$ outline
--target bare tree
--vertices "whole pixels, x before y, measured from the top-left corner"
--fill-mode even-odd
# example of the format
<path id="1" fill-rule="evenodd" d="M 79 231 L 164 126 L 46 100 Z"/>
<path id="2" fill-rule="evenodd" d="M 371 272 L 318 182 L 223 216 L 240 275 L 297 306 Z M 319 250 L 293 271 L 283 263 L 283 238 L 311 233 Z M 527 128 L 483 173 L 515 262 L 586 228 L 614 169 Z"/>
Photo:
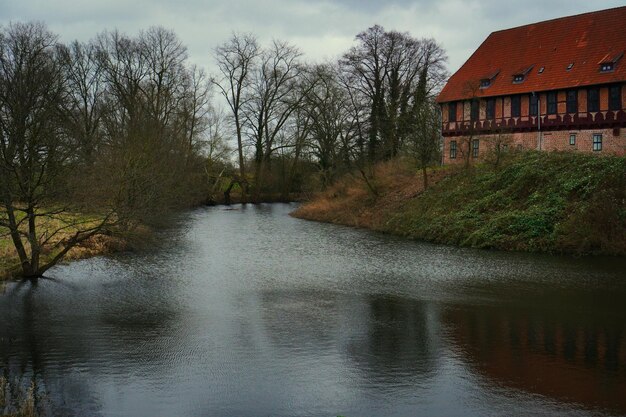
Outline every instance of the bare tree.
<path id="1" fill-rule="evenodd" d="M 92 165 L 94 157 L 101 145 L 101 124 L 103 108 L 103 98 L 105 85 L 103 72 L 97 57 L 97 49 L 94 43 L 81 43 L 74 41 L 68 46 L 59 45 L 59 50 L 65 78 L 68 84 L 68 93 L 65 99 L 68 135 L 76 140 L 76 145 L 80 150 L 82 160 L 88 166 Z"/>
<path id="2" fill-rule="evenodd" d="M 40 277 L 72 248 L 100 231 L 112 221 L 112 212 L 102 209 L 101 214 L 83 221 L 75 216 L 76 208 L 72 206 L 67 180 L 77 159 L 76 148 L 64 132 L 65 108 L 68 87 L 64 77 L 57 51 L 56 37 L 41 24 L 35 23 L 21 24 L 10 24 L 0 35 L 0 197 L 4 210 L 0 215 L 0 226 L 8 231 L 19 258 L 24 277 Z M 42 262 L 42 254 L 50 252 L 49 260 Z"/>
<path id="3" fill-rule="evenodd" d="M 247 185 L 243 141 L 243 126 L 245 119 L 242 115 L 242 109 L 249 97 L 246 92 L 250 85 L 250 76 L 260 52 L 256 38 L 250 34 L 240 35 L 234 34 L 230 40 L 215 49 L 214 56 L 221 74 L 220 78 L 213 81 L 221 94 L 225 98 L 232 113 L 236 133 L 239 168 L 239 180 L 243 189 L 243 203 L 247 198 Z"/>
<path id="4" fill-rule="evenodd" d="M 281 41 L 274 41 L 269 49 L 263 51 L 260 64 L 255 70 L 253 74 L 252 86 L 244 107 L 244 112 L 248 129 L 248 134 L 254 146 L 255 152 L 255 185 L 254 200 L 258 201 L 263 184 L 265 171 L 271 160 L 272 153 L 281 147 L 276 147 L 276 140 L 292 114 L 298 107 L 303 97 L 299 83 L 304 69 L 299 60 L 301 53 L 297 48 Z"/>
<path id="5" fill-rule="evenodd" d="M 346 87 L 352 90 L 351 97 L 366 101 L 369 112 L 367 119 L 368 143 L 368 157 L 371 162 L 396 156 L 402 148 L 404 142 L 410 134 L 411 116 L 414 101 L 426 97 L 415 94 L 417 90 L 424 91 L 428 94 L 440 86 L 445 76 L 444 65 L 446 58 L 442 48 L 432 39 L 417 40 L 406 33 L 387 31 L 377 25 L 357 35 L 357 45 L 353 47 L 345 54 L 340 62 L 342 68 L 346 75 Z"/>

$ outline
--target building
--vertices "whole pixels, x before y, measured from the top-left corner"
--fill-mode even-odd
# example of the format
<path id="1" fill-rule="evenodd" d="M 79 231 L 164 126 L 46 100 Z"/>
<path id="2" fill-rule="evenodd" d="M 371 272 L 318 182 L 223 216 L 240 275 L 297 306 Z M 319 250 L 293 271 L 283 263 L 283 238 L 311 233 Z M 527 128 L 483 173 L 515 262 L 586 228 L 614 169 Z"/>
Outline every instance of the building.
<path id="1" fill-rule="evenodd" d="M 444 154 L 444 164 L 483 158 L 490 150 L 525 149 L 556 150 L 572 150 L 592 153 L 626 155 L 626 10 L 626 6 L 555 19 L 491 33 L 459 70 L 450 78 L 437 99 L 442 111 Z"/>

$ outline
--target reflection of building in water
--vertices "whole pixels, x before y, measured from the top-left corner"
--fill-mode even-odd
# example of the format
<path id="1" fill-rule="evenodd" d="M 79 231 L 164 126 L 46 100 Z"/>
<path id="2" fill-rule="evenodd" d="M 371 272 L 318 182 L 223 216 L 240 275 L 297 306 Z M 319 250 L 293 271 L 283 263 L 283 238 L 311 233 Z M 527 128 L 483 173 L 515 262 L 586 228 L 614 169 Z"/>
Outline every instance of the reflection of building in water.
<path id="1" fill-rule="evenodd" d="M 360 335 L 352 339 L 347 348 L 349 357 L 370 381 L 397 383 L 409 382 L 416 378 L 420 379 L 431 376 L 436 370 L 439 339 L 437 310 L 433 304 L 422 301 L 388 296 L 371 296 L 366 299 L 368 308 L 367 314 L 362 318 L 366 324 L 366 330 Z"/>
<path id="2" fill-rule="evenodd" d="M 473 308 L 449 309 L 443 316 L 444 323 L 450 328 L 450 339 L 462 356 L 483 375 L 503 385 L 546 396 L 562 401 L 578 403 L 587 408 L 601 408 L 621 413 L 626 412 L 626 346 L 624 342 L 625 324 L 621 321 L 581 320 L 577 317 L 555 316 L 555 311 L 545 311 L 541 314 L 527 310 L 510 310 L 502 308 L 481 306 Z"/>

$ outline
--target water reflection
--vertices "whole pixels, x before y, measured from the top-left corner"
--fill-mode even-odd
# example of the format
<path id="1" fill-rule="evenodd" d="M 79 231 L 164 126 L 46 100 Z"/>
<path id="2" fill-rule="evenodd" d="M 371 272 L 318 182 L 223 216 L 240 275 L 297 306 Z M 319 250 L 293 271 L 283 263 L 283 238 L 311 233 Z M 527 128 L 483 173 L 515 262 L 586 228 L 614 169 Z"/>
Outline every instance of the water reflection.
<path id="1" fill-rule="evenodd" d="M 51 270 L 52 280 L 8 284 L 0 296 L 0 361 L 4 374 L 22 375 L 26 384 L 32 379 L 49 400 L 48 415 L 188 415 L 192 416 L 325 415 L 371 416 L 390 415 L 506 415 L 517 414 L 588 415 L 626 413 L 626 324 L 624 263 L 530 255 L 466 250 L 418 243 L 360 230 L 300 221 L 287 216 L 290 206 L 275 205 L 225 211 L 219 208 L 194 212 L 180 237 L 149 252 L 80 261 Z"/>
<path id="2" fill-rule="evenodd" d="M 366 300 L 367 310 L 362 317 L 367 327 L 366 334 L 361 338 L 353 338 L 348 347 L 349 357 L 364 374 L 364 380 L 371 381 L 389 382 L 397 385 L 415 383 L 423 384 L 436 370 L 439 346 L 437 309 L 433 304 L 421 301 L 388 296 L 369 296 Z"/>
<path id="3" fill-rule="evenodd" d="M 513 308 L 509 305 L 468 306 L 452 306 L 446 309 L 443 319 L 455 352 L 488 380 L 488 384 L 497 387 L 511 387 L 528 393 L 542 395 L 555 400 L 576 403 L 589 410 L 604 410 L 609 412 L 626 413 L 626 348 L 624 344 L 625 324 L 622 318 L 599 315 L 591 309 L 576 309 L 574 305 L 562 304 L 556 309 L 550 309 L 527 300 L 526 308 Z"/>

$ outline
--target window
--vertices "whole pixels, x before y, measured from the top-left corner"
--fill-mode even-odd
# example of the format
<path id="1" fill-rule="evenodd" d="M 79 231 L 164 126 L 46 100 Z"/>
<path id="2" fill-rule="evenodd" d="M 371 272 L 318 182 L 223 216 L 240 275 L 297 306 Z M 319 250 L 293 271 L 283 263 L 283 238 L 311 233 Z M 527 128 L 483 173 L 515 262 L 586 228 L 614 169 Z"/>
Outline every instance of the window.
<path id="1" fill-rule="evenodd" d="M 454 159 L 456 158 L 457 150 L 457 142 L 453 140 L 453 141 L 450 142 L 450 159 Z"/>
<path id="2" fill-rule="evenodd" d="M 576 144 L 576 134 L 570 134 L 569 139 L 569 145 L 573 145 L 572 146 Z"/>
<path id="3" fill-rule="evenodd" d="M 524 81 L 524 75 L 522 74 L 517 74 L 513 76 L 513 83 L 520 83 Z"/>
<path id="4" fill-rule="evenodd" d="M 601 151 L 602 149 L 602 134 L 593 134 L 593 151 Z"/>
<path id="5" fill-rule="evenodd" d="M 621 94 L 621 85 L 614 85 L 609 87 L 609 110 L 613 111 L 617 111 L 622 109 Z"/>
<path id="6" fill-rule="evenodd" d="M 567 113 L 575 113 L 578 111 L 577 92 L 576 90 L 568 90 L 566 94 L 566 109 Z"/>
<path id="7" fill-rule="evenodd" d="M 486 119 L 491 120 L 495 118 L 495 99 L 493 98 L 489 98 L 486 102 Z"/>
<path id="8" fill-rule="evenodd" d="M 547 113 L 550 114 L 556 114 L 557 112 L 557 96 L 556 92 L 549 92 L 547 95 Z"/>
<path id="9" fill-rule="evenodd" d="M 529 114 L 532 116 L 537 116 L 538 112 L 538 99 L 537 95 L 532 94 L 530 95 L 529 106 Z"/>
<path id="10" fill-rule="evenodd" d="M 480 88 L 488 88 L 491 84 L 491 80 L 489 79 L 482 79 L 480 82 Z"/>
<path id="11" fill-rule="evenodd" d="M 614 67 L 614 63 L 612 62 L 608 62 L 610 63 L 604 63 L 600 65 L 600 72 L 608 72 L 613 71 Z"/>
<path id="12" fill-rule="evenodd" d="M 520 117 L 521 113 L 521 96 L 517 95 L 518 96 L 512 96 L 511 99 L 511 117 Z"/>
<path id="13" fill-rule="evenodd" d="M 455 102 L 450 102 L 448 105 L 448 121 L 451 122 L 456 122 L 457 103 Z"/>
<path id="14" fill-rule="evenodd" d="M 599 92 L 598 88 L 591 88 L 587 90 L 587 111 L 590 112 L 595 112 L 599 111 Z"/>
<path id="15" fill-rule="evenodd" d="M 474 139 L 472 143 L 472 155 L 474 158 L 478 157 L 479 153 L 479 141 L 478 139 Z"/>
<path id="16" fill-rule="evenodd" d="M 569 71 L 573 68 L 574 64 L 575 63 L 570 63 L 567 68 L 567 71 Z"/>
<path id="17" fill-rule="evenodd" d="M 477 121 L 479 118 L 479 102 L 477 99 L 473 99 L 471 102 L 470 116 L 470 120 L 473 121 Z"/>
<path id="18" fill-rule="evenodd" d="M 540 67 L 540 69 L 538 71 L 539 74 L 542 74 L 544 71 L 545 67 Z"/>

